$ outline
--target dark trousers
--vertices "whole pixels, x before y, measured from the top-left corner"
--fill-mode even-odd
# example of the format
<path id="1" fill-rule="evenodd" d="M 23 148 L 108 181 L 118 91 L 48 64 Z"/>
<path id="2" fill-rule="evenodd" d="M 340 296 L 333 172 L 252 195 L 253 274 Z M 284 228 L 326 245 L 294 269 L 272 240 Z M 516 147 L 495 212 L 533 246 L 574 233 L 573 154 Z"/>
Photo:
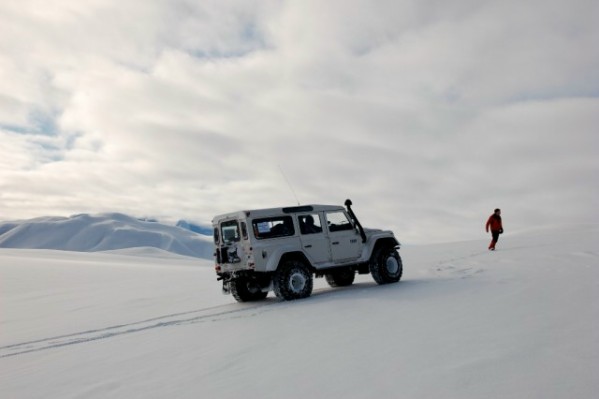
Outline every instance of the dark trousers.
<path id="1" fill-rule="evenodd" d="M 495 231 L 491 231 L 492 235 L 492 238 L 495 243 L 498 241 L 500 233 L 501 232 L 497 230 Z"/>
<path id="2" fill-rule="evenodd" d="M 500 232 L 499 230 L 493 230 L 491 231 L 492 235 L 492 240 L 489 246 L 489 249 L 493 249 L 495 248 L 495 244 L 497 243 L 499 238 Z"/>

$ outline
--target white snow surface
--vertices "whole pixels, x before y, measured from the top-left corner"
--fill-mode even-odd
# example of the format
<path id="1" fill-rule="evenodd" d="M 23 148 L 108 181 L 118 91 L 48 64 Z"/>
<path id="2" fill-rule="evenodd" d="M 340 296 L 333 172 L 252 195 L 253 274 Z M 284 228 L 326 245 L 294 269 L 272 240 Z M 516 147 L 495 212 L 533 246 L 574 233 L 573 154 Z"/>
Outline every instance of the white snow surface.
<path id="1" fill-rule="evenodd" d="M 42 217 L 23 221 L 7 222 L 0 224 L 0 247 L 9 248 L 50 249 L 85 252 L 108 251 L 117 249 L 150 247 L 182 255 L 200 257 L 208 259 L 212 258 L 213 250 L 212 238 L 188 230 L 155 222 L 144 221 L 119 213 L 106 213 L 96 215 L 82 214 L 69 217 Z"/>
<path id="2" fill-rule="evenodd" d="M 495 252 L 487 251 L 487 240 L 401 248 L 405 274 L 400 283 L 377 286 L 368 275 L 358 276 L 354 285 L 344 288 L 329 288 L 323 278 L 315 280 L 315 290 L 309 299 L 285 302 L 271 295 L 262 302 L 237 304 L 231 296 L 221 294 L 211 261 L 152 250 L 137 250 L 136 254 L 67 252 L 51 250 L 0 249 L 0 398 L 465 398 L 597 398 L 599 391 L 598 299 L 599 268 L 597 244 L 598 225 L 578 225 L 532 231 L 517 235 L 503 234 Z"/>

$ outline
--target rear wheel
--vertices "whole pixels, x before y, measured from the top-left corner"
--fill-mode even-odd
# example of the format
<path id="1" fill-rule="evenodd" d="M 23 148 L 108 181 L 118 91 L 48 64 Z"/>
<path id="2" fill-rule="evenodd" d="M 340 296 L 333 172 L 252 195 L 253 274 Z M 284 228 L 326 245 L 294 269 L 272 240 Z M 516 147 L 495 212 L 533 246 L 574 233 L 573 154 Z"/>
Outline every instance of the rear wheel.
<path id="1" fill-rule="evenodd" d="M 337 271 L 325 274 L 325 278 L 328 284 L 332 287 L 337 287 L 348 286 L 354 283 L 355 275 L 355 271 L 350 269 L 343 270 Z"/>
<path id="2" fill-rule="evenodd" d="M 385 284 L 398 282 L 401 278 L 403 270 L 401 257 L 394 247 L 387 246 L 378 248 L 373 255 L 370 262 L 370 271 L 374 280 L 379 284 Z"/>
<path id="3" fill-rule="evenodd" d="M 305 298 L 310 296 L 313 288 L 313 278 L 310 270 L 302 261 L 296 260 L 288 260 L 281 264 L 273 277 L 273 288 L 276 296 L 285 300 L 291 300 Z"/>
<path id="4" fill-rule="evenodd" d="M 229 283 L 230 287 L 231 293 L 235 299 L 239 302 L 245 302 L 262 300 L 266 298 L 269 292 L 263 292 L 262 289 L 258 283 L 252 279 L 245 277 L 239 277 Z"/>

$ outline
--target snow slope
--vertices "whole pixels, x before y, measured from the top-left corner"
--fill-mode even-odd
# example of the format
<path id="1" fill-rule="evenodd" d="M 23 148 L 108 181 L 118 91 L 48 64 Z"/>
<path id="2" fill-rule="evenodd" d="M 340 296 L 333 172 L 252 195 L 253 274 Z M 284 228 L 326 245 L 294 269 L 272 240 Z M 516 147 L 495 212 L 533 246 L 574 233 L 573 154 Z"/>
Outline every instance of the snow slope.
<path id="1" fill-rule="evenodd" d="M 161 258 L 149 254 L 81 253 L 46 250 L 0 249 L 0 398 L 503 398 L 595 398 L 599 390 L 599 348 L 597 336 L 599 281 L 599 252 L 596 248 L 598 225 L 585 225 L 533 231 L 516 236 L 503 235 L 495 253 L 486 251 L 487 240 L 402 248 L 405 270 L 401 283 L 377 287 L 369 276 L 359 276 L 352 287 L 330 289 L 323 279 L 316 280 L 314 294 L 306 300 L 282 302 L 271 295 L 263 302 L 237 305 L 231 296 L 222 296 L 210 261 L 162 253 Z"/>
<path id="2" fill-rule="evenodd" d="M 8 222 L 0 225 L 0 247 L 13 248 L 48 249 L 87 252 L 103 251 L 127 248 L 138 248 L 151 247 L 182 255 L 206 258 L 212 258 L 213 250 L 213 244 L 211 238 L 188 230 L 153 222 L 139 220 L 119 213 L 109 213 L 97 215 L 80 214 L 69 217 L 45 217 L 16 222 Z"/>

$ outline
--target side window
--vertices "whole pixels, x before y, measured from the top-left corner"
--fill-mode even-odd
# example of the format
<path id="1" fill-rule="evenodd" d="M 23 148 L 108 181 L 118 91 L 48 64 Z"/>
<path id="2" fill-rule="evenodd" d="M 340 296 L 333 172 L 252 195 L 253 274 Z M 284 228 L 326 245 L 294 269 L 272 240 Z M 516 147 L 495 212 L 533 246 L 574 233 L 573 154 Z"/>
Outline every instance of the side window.
<path id="1" fill-rule="evenodd" d="M 335 211 L 326 213 L 326 217 L 329 230 L 331 232 L 350 230 L 354 228 L 347 216 L 343 211 Z"/>
<path id="2" fill-rule="evenodd" d="M 224 242 L 228 242 L 239 241 L 240 239 L 239 227 L 236 220 L 232 220 L 221 223 L 221 229 L 222 237 Z"/>
<path id="3" fill-rule="evenodd" d="M 295 232 L 291 216 L 281 216 L 277 217 L 255 219 L 252 221 L 252 225 L 254 234 L 257 239 L 275 238 L 276 237 L 291 236 L 295 234 Z"/>
<path id="4" fill-rule="evenodd" d="M 219 235 L 219 231 L 218 228 L 214 228 L 213 236 L 214 238 L 214 243 L 217 244 L 219 243 L 220 239 Z"/>
<path id="5" fill-rule="evenodd" d="M 318 214 L 309 214 L 305 215 L 299 215 L 298 218 L 301 234 L 313 234 L 322 232 L 322 226 L 320 218 Z"/>

